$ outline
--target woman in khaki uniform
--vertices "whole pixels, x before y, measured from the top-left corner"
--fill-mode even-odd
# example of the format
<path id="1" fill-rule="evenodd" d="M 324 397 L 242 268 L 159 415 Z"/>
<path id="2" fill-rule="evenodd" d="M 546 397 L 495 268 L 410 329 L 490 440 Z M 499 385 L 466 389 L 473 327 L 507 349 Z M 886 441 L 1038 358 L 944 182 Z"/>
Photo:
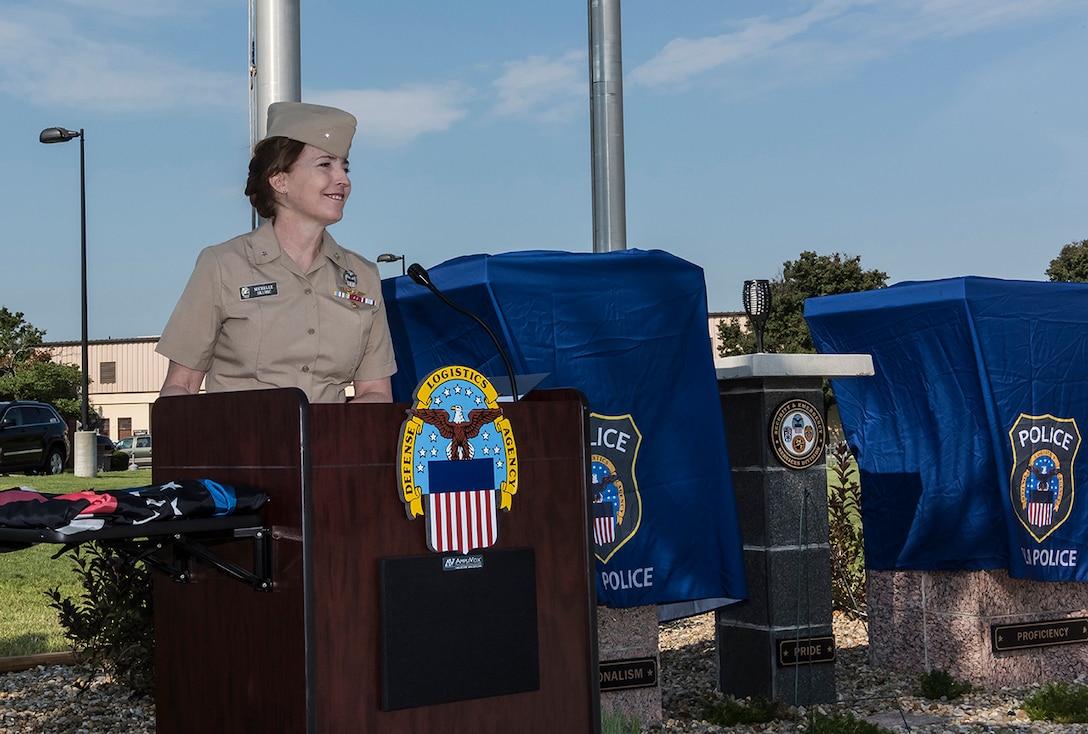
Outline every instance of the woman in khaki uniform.
<path id="1" fill-rule="evenodd" d="M 294 386 L 303 390 L 312 403 L 343 402 L 350 385 L 356 402 L 390 402 L 390 377 L 397 370 L 376 265 L 337 244 L 325 228 L 341 219 L 350 188 L 347 157 L 356 125 L 355 117 L 337 108 L 283 101 L 269 106 L 267 136 L 255 146 L 246 188 L 250 201 L 265 221 L 257 230 L 204 250 L 156 348 L 171 361 L 160 395 L 195 394 L 205 380 L 208 392 Z"/>

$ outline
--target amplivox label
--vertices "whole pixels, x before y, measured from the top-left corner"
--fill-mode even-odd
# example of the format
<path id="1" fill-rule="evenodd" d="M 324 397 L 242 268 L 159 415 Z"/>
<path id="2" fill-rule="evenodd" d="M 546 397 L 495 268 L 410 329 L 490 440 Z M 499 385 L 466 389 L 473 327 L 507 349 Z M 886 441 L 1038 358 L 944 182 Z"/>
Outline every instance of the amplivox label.
<path id="1" fill-rule="evenodd" d="M 658 682 L 657 673 L 657 662 L 655 658 L 639 658 L 610 661 L 603 661 L 599 663 L 599 691 L 612 691 L 616 690 L 656 686 Z"/>
<path id="2" fill-rule="evenodd" d="M 466 556 L 447 556 L 442 559 L 442 569 L 445 571 L 453 571 L 473 569 L 479 569 L 483 567 L 483 555 L 468 555 Z"/>
<path id="3" fill-rule="evenodd" d="M 992 652 L 999 652 L 1026 648 L 1088 642 L 1088 618 L 1072 618 L 1060 620 L 1010 625 L 991 625 Z"/>

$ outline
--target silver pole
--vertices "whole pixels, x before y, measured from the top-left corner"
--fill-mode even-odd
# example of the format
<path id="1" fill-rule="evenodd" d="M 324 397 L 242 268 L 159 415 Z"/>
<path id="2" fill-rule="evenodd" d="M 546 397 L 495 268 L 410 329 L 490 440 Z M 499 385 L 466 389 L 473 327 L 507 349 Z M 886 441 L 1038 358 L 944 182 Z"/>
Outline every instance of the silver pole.
<path id="1" fill-rule="evenodd" d="M 249 0 L 250 150 L 265 136 L 267 128 L 267 109 L 274 101 L 301 101 L 300 38 L 300 0 Z M 257 227 L 259 218 L 254 209 L 251 215 L 253 229 Z"/>
<path id="2" fill-rule="evenodd" d="M 251 147 L 264 137 L 267 127 L 267 109 L 271 103 L 281 101 L 301 101 L 300 40 L 300 0 L 251 0 L 250 61 L 251 87 Z"/>
<path id="3" fill-rule="evenodd" d="M 593 190 L 593 252 L 601 252 L 626 249 L 625 194 L 620 0 L 589 0 L 592 186 Z"/>

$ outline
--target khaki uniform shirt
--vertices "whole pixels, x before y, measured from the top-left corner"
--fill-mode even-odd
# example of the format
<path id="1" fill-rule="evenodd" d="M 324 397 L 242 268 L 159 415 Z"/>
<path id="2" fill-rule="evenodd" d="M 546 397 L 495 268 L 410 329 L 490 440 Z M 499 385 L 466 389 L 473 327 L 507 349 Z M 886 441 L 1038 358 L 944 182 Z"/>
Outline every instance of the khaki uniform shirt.
<path id="1" fill-rule="evenodd" d="M 186 367 L 206 373 L 206 389 L 210 392 L 298 386 L 312 403 L 344 402 L 345 388 L 354 381 L 387 378 L 397 371 L 376 265 L 339 246 L 326 231 L 321 250 L 306 274 L 282 250 L 269 221 L 254 231 L 201 251 L 190 279 L 163 332 L 155 351 Z"/>

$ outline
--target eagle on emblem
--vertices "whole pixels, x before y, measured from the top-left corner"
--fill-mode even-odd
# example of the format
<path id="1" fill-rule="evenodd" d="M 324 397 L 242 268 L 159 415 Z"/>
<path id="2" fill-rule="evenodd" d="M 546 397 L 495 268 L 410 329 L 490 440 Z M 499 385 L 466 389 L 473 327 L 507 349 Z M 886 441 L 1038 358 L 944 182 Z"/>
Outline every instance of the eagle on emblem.
<path id="1" fill-rule="evenodd" d="M 1048 490 L 1050 481 L 1055 477 L 1053 464 L 1040 460 L 1038 460 L 1029 467 L 1030 474 L 1036 479 L 1038 490 Z"/>
<path id="2" fill-rule="evenodd" d="M 445 409 L 411 409 L 410 413 L 430 425 L 434 426 L 442 437 L 450 440 L 445 452 L 448 460 L 469 460 L 473 458 L 474 448 L 468 440 L 477 436 L 481 428 L 502 415 L 501 408 L 482 408 L 470 410 L 466 419 L 462 406 L 455 405 L 450 408 L 453 414 L 452 418 Z"/>
<path id="3" fill-rule="evenodd" d="M 592 478 L 592 485 L 594 489 L 594 502 L 603 502 L 604 491 L 611 485 L 620 483 L 620 477 L 616 474 L 608 474 L 599 478 L 595 473 Z"/>

